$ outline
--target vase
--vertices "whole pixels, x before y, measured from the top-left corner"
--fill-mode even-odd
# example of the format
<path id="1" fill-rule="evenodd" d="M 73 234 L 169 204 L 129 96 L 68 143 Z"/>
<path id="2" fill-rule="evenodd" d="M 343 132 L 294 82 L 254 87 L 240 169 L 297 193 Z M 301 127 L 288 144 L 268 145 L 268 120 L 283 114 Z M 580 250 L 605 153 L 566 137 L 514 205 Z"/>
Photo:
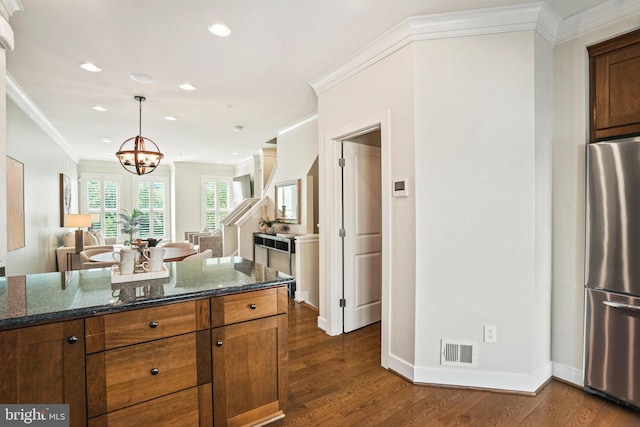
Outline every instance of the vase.
<path id="1" fill-rule="evenodd" d="M 266 226 L 265 232 L 266 234 L 275 235 L 275 231 L 274 227 L 270 226 L 268 226 L 267 228 Z"/>

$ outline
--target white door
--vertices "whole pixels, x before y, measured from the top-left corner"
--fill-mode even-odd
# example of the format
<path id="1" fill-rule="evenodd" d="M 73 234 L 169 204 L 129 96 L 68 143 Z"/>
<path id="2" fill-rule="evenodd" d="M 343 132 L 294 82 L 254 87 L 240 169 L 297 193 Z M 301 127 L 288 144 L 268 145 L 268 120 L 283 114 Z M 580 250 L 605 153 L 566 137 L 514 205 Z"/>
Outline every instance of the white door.
<path id="1" fill-rule="evenodd" d="M 343 285 L 344 310 L 343 331 L 349 332 L 381 320 L 381 290 L 382 286 L 381 269 L 382 230 L 381 211 L 381 165 L 380 148 L 344 141 L 343 146 L 344 167 L 343 172 L 343 226 L 345 230 L 343 257 L 344 268 Z"/>

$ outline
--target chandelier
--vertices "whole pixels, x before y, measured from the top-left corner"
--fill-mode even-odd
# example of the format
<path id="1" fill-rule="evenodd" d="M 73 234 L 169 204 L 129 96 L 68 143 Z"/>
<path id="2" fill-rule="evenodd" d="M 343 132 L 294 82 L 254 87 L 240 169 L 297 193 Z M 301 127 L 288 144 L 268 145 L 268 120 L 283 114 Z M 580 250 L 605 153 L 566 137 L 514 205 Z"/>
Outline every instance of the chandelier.
<path id="1" fill-rule="evenodd" d="M 160 152 L 158 147 L 151 139 L 145 138 L 141 135 L 141 111 L 142 113 L 141 103 L 147 99 L 142 96 L 133 96 L 139 103 L 139 133 L 137 136 L 130 138 L 123 142 L 116 154 L 122 166 L 129 172 L 139 175 L 147 174 L 153 172 L 159 164 L 164 155 Z"/>

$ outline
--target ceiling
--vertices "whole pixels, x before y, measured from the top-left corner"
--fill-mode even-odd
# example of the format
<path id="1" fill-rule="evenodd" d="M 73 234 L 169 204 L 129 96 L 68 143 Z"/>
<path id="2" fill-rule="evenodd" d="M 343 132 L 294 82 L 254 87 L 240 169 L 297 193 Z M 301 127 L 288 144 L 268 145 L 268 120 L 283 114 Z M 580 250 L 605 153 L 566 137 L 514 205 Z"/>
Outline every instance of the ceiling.
<path id="1" fill-rule="evenodd" d="M 15 50 L 7 53 L 7 71 L 58 132 L 77 159 L 117 161 L 114 154 L 124 140 L 138 134 L 138 104 L 133 97 L 140 94 L 148 99 L 142 105 L 142 135 L 156 142 L 168 161 L 179 161 L 234 164 L 251 157 L 280 131 L 315 113 L 317 106 L 316 97 L 309 83 L 409 16 L 527 3 L 523 0 L 196 0 L 21 0 L 25 10 L 14 13 L 10 23 L 15 33 Z M 547 0 L 558 17 L 564 18 L 606 1 L 601 0 Z M 224 38 L 212 35 L 207 28 L 213 23 L 225 23 L 232 33 Z M 154 76 L 154 84 L 138 83 L 129 78 L 134 72 Z M 78 66 L 83 62 L 92 62 L 104 70 L 98 73 L 86 72 Z M 197 87 L 195 91 L 184 91 L 177 86 L 187 81 Z M 96 105 L 107 107 L 107 111 L 99 112 L 89 108 Z M 175 116 L 177 121 L 166 121 L 164 116 Z M 112 142 L 100 142 L 101 137 L 110 137 Z M 233 131 L 234 126 L 243 126 L 241 131 Z"/>

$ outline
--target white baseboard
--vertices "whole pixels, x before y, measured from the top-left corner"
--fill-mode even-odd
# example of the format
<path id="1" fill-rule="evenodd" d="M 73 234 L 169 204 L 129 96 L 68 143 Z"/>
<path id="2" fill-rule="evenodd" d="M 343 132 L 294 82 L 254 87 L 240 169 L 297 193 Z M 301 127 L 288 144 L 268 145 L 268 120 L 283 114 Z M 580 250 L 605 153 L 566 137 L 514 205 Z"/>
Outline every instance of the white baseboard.
<path id="1" fill-rule="evenodd" d="M 552 372 L 553 376 L 564 381 L 568 382 L 580 387 L 584 387 L 584 380 L 583 371 L 557 362 L 552 362 Z"/>
<path id="2" fill-rule="evenodd" d="M 318 316 L 317 319 L 317 327 L 324 331 L 327 332 L 327 322 L 326 318 Z"/>
<path id="3" fill-rule="evenodd" d="M 387 359 L 388 363 L 388 369 L 393 371 L 410 381 L 414 382 L 415 369 L 414 366 L 401 359 L 394 355 L 390 354 Z"/>
<path id="4" fill-rule="evenodd" d="M 295 301 L 299 303 L 304 302 L 308 300 L 308 292 L 305 292 L 295 291 L 295 298 L 294 296 Z"/>
<path id="5" fill-rule="evenodd" d="M 468 369 L 434 368 L 420 367 L 416 368 L 416 376 L 414 382 L 421 383 L 448 385 L 501 390 L 528 393 L 533 393 L 541 387 L 552 375 L 552 364 L 549 362 L 530 375 L 524 374 L 509 373 L 485 371 L 480 371 Z"/>
<path id="6" fill-rule="evenodd" d="M 552 377 L 562 380 L 580 387 L 584 387 L 583 378 L 583 371 L 557 362 L 549 362 L 530 375 L 482 371 L 467 369 L 439 368 L 416 367 L 391 353 L 388 357 L 388 369 L 417 384 L 421 383 L 480 388 L 531 393 L 535 392 Z"/>

